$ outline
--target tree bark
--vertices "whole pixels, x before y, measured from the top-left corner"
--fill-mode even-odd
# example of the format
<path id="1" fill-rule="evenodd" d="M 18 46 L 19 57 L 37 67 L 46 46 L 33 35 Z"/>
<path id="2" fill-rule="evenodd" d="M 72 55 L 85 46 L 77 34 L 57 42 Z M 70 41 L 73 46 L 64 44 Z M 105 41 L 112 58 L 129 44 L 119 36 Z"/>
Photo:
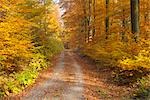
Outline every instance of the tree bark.
<path id="1" fill-rule="evenodd" d="M 96 0 L 93 0 L 93 35 L 92 33 L 93 36 L 92 37 L 94 38 L 96 30 L 95 28 L 95 24 L 96 20 L 95 22 L 96 18 L 96 7 L 95 3 L 96 5 Z"/>
<path id="2" fill-rule="evenodd" d="M 139 0 L 132 0 L 130 1 L 131 5 L 131 20 L 132 32 L 134 35 L 133 40 L 134 38 L 135 42 L 137 42 L 139 37 L 140 30 L 139 21 Z"/>
<path id="3" fill-rule="evenodd" d="M 106 15 L 105 24 L 105 28 L 106 30 L 105 29 L 106 35 L 106 39 L 108 39 L 109 31 L 109 0 L 106 0 Z"/>
<path id="4" fill-rule="evenodd" d="M 84 2 L 83 7 L 84 19 L 84 27 L 85 39 L 85 43 L 87 40 L 87 36 L 88 38 L 87 33 L 87 18 L 86 5 L 86 0 L 83 0 L 83 4 Z"/>
<path id="5" fill-rule="evenodd" d="M 88 4 L 88 8 L 89 12 L 88 13 L 88 43 L 90 40 L 90 36 L 91 28 L 90 23 L 91 25 L 91 0 L 89 0 Z"/>

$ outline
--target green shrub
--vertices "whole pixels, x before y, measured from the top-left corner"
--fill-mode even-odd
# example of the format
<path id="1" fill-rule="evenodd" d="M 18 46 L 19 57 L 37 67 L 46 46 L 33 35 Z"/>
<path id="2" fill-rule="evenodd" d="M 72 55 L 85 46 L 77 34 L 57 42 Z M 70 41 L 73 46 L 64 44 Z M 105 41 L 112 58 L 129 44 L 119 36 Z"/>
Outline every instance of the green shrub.
<path id="1" fill-rule="evenodd" d="M 0 79 L 0 93 L 1 97 L 3 95 L 9 95 L 11 93 L 15 93 L 15 94 L 20 92 L 22 90 L 29 85 L 33 84 L 34 83 L 36 78 L 37 78 L 39 71 L 45 68 L 47 68 L 47 64 L 48 64 L 45 59 L 45 56 L 42 55 L 38 53 L 36 54 L 34 54 L 28 65 L 29 66 L 23 67 L 25 68 L 21 71 L 16 73 L 17 72 L 14 72 L 8 75 L 9 74 L 5 74 L 6 72 L 4 71 L 0 73 L 1 74 Z"/>
<path id="2" fill-rule="evenodd" d="M 37 78 L 38 72 L 37 71 L 27 70 L 26 70 L 22 72 L 21 73 L 16 75 L 16 78 L 20 85 L 22 86 L 26 86 L 32 84 L 35 80 L 36 76 Z"/>
<path id="3" fill-rule="evenodd" d="M 4 75 L 0 77 L 0 81 L 1 79 L 0 84 L 0 89 L 1 87 L 0 91 L 1 89 L 0 93 L 1 91 L 1 95 L 9 95 L 11 93 L 18 93 L 20 90 L 18 86 L 19 86 L 19 84 L 15 78 L 15 74 L 11 74 L 8 76 Z"/>
<path id="4" fill-rule="evenodd" d="M 138 80 L 137 84 L 139 84 L 137 86 L 138 88 L 135 93 L 134 96 L 135 97 L 131 97 L 137 100 L 138 99 L 142 100 L 140 99 L 147 100 L 148 100 L 150 96 L 150 76 L 146 77 L 144 77 Z"/>
<path id="5" fill-rule="evenodd" d="M 30 62 L 28 66 L 29 69 L 33 71 L 39 71 L 47 67 L 48 63 L 46 60 L 46 57 L 43 55 L 39 53 L 35 54 L 34 55 Z"/>
<path id="6" fill-rule="evenodd" d="M 39 49 L 40 52 L 48 58 L 50 58 L 54 55 L 62 51 L 63 49 L 63 45 L 62 41 L 59 40 L 52 37 L 47 40 L 49 41 L 44 41 L 47 43 L 43 43 L 45 44 Z"/>

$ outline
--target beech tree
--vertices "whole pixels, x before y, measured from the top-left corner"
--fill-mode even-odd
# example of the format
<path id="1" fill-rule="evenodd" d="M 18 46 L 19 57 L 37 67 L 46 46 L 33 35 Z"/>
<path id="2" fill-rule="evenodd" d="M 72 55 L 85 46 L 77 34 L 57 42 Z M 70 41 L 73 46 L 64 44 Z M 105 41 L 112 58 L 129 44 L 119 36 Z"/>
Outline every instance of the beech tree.
<path id="1" fill-rule="evenodd" d="M 106 33 L 106 39 L 108 39 L 109 29 L 109 0 L 106 0 L 106 17 L 105 21 Z"/>
<path id="2" fill-rule="evenodd" d="M 148 62 L 148 53 L 144 52 L 147 55 L 140 55 L 144 53 L 143 52 L 148 50 L 149 42 L 149 31 L 150 33 L 149 17 L 148 17 L 150 9 L 149 4 L 149 2 L 145 0 L 140 1 L 141 3 L 139 4 L 139 0 L 71 0 L 69 5 L 65 8 L 67 6 L 64 6 L 64 10 L 69 8 L 64 14 L 64 19 L 65 23 L 64 25 L 68 31 L 69 35 L 68 34 L 67 39 L 73 47 L 78 47 L 79 44 L 82 47 L 81 52 L 89 56 L 94 59 L 104 61 L 104 62 L 108 60 L 107 65 L 109 61 L 110 66 L 116 66 L 120 67 L 124 69 L 128 69 L 130 70 L 135 68 L 134 66 L 139 67 L 140 65 L 138 64 L 141 64 L 147 68 L 149 64 L 145 64 Z M 62 4 L 66 4 L 67 0 L 62 0 Z M 141 56 L 142 58 L 143 56 L 144 61 L 142 62 Z M 137 42 L 138 41 L 135 46 L 135 41 Z M 140 32 L 140 28 L 141 26 L 141 30 Z M 139 37 L 139 33 L 141 33 L 140 35 Z M 143 24 L 145 23 L 146 25 Z"/>
<path id="3" fill-rule="evenodd" d="M 140 17 L 139 12 L 139 0 L 131 0 L 131 22 L 132 28 L 132 32 L 134 35 L 134 39 L 137 43 L 139 36 L 140 28 L 139 24 L 140 26 L 139 21 L 139 15 Z"/>

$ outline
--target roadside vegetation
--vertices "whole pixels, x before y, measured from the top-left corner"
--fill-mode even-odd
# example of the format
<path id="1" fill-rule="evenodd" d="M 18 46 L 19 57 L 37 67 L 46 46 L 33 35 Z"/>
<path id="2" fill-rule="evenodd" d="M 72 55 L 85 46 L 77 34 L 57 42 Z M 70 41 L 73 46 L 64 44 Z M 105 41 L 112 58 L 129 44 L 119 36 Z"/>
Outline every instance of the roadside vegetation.
<path id="1" fill-rule="evenodd" d="M 59 16 L 55 15 L 59 15 L 58 8 L 52 1 L 43 1 L 41 2 L 33 0 L 0 0 L 0 97 L 4 96 L 8 96 L 12 94 L 16 94 L 20 92 L 25 88 L 30 85 L 34 83 L 36 78 L 37 78 L 40 71 L 47 68 L 51 66 L 51 58 L 63 50 L 63 45 L 61 40 L 60 37 L 61 30 L 59 20 Z"/>

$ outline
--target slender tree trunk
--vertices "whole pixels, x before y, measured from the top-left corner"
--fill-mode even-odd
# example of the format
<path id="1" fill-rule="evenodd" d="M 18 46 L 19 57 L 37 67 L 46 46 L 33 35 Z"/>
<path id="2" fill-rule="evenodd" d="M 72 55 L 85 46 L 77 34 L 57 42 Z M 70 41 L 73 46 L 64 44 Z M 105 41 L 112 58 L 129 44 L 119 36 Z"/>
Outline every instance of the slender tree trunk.
<path id="1" fill-rule="evenodd" d="M 88 5 L 88 11 L 89 9 L 88 18 L 88 43 L 90 39 L 91 25 L 90 27 L 91 21 L 91 0 L 89 0 Z"/>
<path id="2" fill-rule="evenodd" d="M 96 18 L 96 7 L 95 3 L 96 5 L 96 0 L 93 0 L 93 32 L 92 36 L 93 34 L 92 38 L 94 38 L 96 29 L 95 28 L 95 24 L 96 20 L 95 22 Z"/>
<path id="3" fill-rule="evenodd" d="M 109 0 L 106 0 L 106 15 L 105 24 L 105 28 L 106 30 L 105 29 L 106 35 L 106 39 L 108 39 L 109 31 Z"/>
<path id="4" fill-rule="evenodd" d="M 125 16 L 124 13 L 125 10 L 123 8 L 122 13 L 123 13 L 122 26 L 122 41 L 125 41 L 125 35 L 126 23 L 124 16 Z"/>
<path id="5" fill-rule="evenodd" d="M 122 22 L 122 28 L 121 37 L 121 41 L 123 41 L 124 42 L 126 38 L 125 39 L 125 34 L 126 24 L 125 11 L 123 4 L 123 1 L 121 1 L 122 11 L 122 20 L 121 18 Z"/>
<path id="6" fill-rule="evenodd" d="M 87 40 L 87 18 L 86 5 L 86 0 L 83 0 L 83 4 L 84 2 L 83 7 L 84 19 L 84 27 L 85 39 L 85 43 Z"/>
<path id="7" fill-rule="evenodd" d="M 139 22 L 139 0 L 132 0 L 130 1 L 131 5 L 131 20 L 132 32 L 134 35 L 134 39 L 137 43 L 139 36 L 140 29 Z"/>

